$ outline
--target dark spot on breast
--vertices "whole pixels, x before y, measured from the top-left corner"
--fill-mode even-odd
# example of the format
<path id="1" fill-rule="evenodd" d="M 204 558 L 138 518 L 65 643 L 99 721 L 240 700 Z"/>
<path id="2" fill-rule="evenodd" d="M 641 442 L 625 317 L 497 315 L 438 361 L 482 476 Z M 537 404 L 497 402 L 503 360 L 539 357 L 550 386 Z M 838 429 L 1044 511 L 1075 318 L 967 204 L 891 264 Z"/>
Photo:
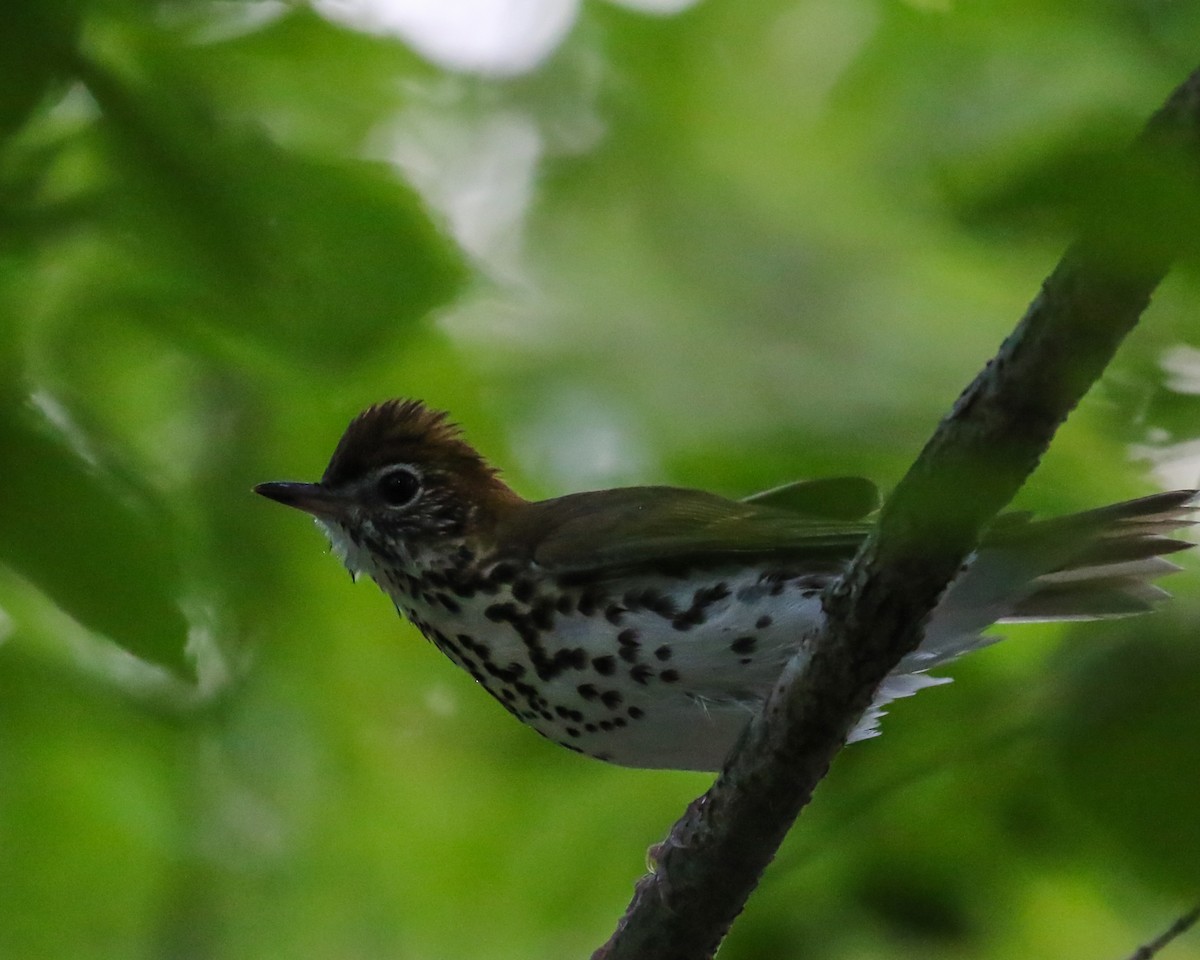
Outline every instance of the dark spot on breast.
<path id="1" fill-rule="evenodd" d="M 637 631 L 633 629 L 624 629 L 617 636 L 617 641 L 620 646 L 637 646 L 639 635 Z"/>
<path id="2" fill-rule="evenodd" d="M 616 669 L 616 659 L 610 655 L 606 655 L 593 658 L 592 663 L 593 668 L 600 674 L 605 676 L 612 675 Z"/>
<path id="3" fill-rule="evenodd" d="M 567 735 L 573 738 L 578 738 L 580 735 L 580 730 L 574 727 L 566 727 L 565 731 Z"/>
<path id="4" fill-rule="evenodd" d="M 532 608 L 529 614 L 529 618 L 535 627 L 544 631 L 550 630 L 553 626 L 555 614 L 555 603 L 547 598 L 537 602 Z"/>
<path id="5" fill-rule="evenodd" d="M 769 627 L 772 625 L 773 621 L 772 617 L 768 615 L 764 615 L 759 617 L 755 624 L 756 628 L 761 630 Z"/>
<path id="6" fill-rule="evenodd" d="M 739 660 L 739 665 L 748 665 L 753 662 L 753 658 L 749 657 L 744 657 Z"/>
<path id="7" fill-rule="evenodd" d="M 730 644 L 730 648 L 732 652 L 740 654 L 751 653 L 754 649 L 758 639 L 752 635 L 739 637 Z"/>
<path id="8" fill-rule="evenodd" d="M 701 609 L 730 596 L 730 591 L 723 581 L 709 587 L 697 589 L 693 595 L 692 607 Z"/>
<path id="9" fill-rule="evenodd" d="M 630 718 L 635 719 L 640 719 L 644 716 L 644 712 L 639 706 L 630 706 L 627 711 Z"/>
<path id="10" fill-rule="evenodd" d="M 670 597 L 652 590 L 643 591 L 642 602 L 643 606 L 665 619 L 672 619 L 678 612 L 678 607 Z"/>
<path id="11" fill-rule="evenodd" d="M 610 690 L 604 692 L 601 696 L 601 702 L 610 709 L 614 709 L 623 702 L 623 698 L 620 692 L 615 690 Z"/>
<path id="12" fill-rule="evenodd" d="M 579 695 L 584 699 L 589 701 L 594 700 L 600 695 L 595 686 L 590 684 L 581 684 L 576 688 Z"/>
<path id="13" fill-rule="evenodd" d="M 518 693 L 530 700 L 537 696 L 537 689 L 529 684 L 518 681 L 513 684 Z"/>
<path id="14" fill-rule="evenodd" d="M 639 646 L 635 643 L 634 645 L 624 646 L 620 647 L 618 654 L 623 661 L 632 664 L 637 662 L 639 658 Z"/>
<path id="15" fill-rule="evenodd" d="M 488 580 L 495 584 L 499 584 L 512 582 L 516 577 L 517 572 L 515 566 L 509 563 L 498 563 L 492 570 L 488 576 Z"/>
<path id="16" fill-rule="evenodd" d="M 672 627 L 678 631 L 685 632 L 689 630 L 694 626 L 699 625 L 704 623 L 706 619 L 703 609 L 693 607 L 675 617 L 672 621 Z"/>
<path id="17" fill-rule="evenodd" d="M 460 634 L 458 636 L 464 647 L 475 652 L 480 658 L 485 660 L 489 658 L 490 652 L 490 648 L 485 642 L 476 641 L 468 635 Z"/>
<path id="18" fill-rule="evenodd" d="M 584 725 L 584 730 L 589 733 L 593 733 L 597 732 L 597 724 L 589 722 Z"/>
<path id="19" fill-rule="evenodd" d="M 575 600 L 570 594 L 564 592 L 559 595 L 555 605 L 558 612 L 563 615 L 571 614 L 575 607 Z"/>
<path id="20" fill-rule="evenodd" d="M 673 683 L 678 681 L 680 677 L 679 673 L 673 669 L 667 669 L 662 671 L 659 675 L 660 681 L 667 683 Z"/>
<path id="21" fill-rule="evenodd" d="M 627 725 L 627 721 L 622 717 L 615 717 L 611 722 L 613 726 L 617 728 L 622 728 Z"/>
<path id="22" fill-rule="evenodd" d="M 554 656 L 554 665 L 562 669 L 584 669 L 588 662 L 586 651 L 582 646 L 577 648 L 563 649 L 556 652 Z"/>
<path id="23" fill-rule="evenodd" d="M 629 674 L 632 680 L 641 685 L 645 685 L 652 674 L 651 668 L 643 664 L 635 665 L 631 670 Z"/>
<path id="24" fill-rule="evenodd" d="M 489 605 L 484 611 L 485 617 L 494 622 L 498 622 L 511 621 L 518 616 L 517 609 L 514 604 L 506 602 Z"/>
<path id="25" fill-rule="evenodd" d="M 613 603 L 609 605 L 605 610 L 604 616 L 606 620 L 615 626 L 620 624 L 626 610 L 622 605 Z"/>
<path id="26" fill-rule="evenodd" d="M 603 595 L 593 588 L 585 588 L 581 593 L 577 602 L 576 608 L 579 613 L 584 616 L 592 616 L 598 608 L 600 603 L 603 599 Z"/>
<path id="27" fill-rule="evenodd" d="M 656 649 L 654 652 L 655 657 L 659 660 L 664 662 L 670 659 L 672 655 L 672 651 L 669 645 L 664 644 Z"/>
<path id="28" fill-rule="evenodd" d="M 511 588 L 511 592 L 514 599 L 522 603 L 528 603 L 534 595 L 535 589 L 533 582 L 531 580 L 522 578 L 515 581 Z"/>

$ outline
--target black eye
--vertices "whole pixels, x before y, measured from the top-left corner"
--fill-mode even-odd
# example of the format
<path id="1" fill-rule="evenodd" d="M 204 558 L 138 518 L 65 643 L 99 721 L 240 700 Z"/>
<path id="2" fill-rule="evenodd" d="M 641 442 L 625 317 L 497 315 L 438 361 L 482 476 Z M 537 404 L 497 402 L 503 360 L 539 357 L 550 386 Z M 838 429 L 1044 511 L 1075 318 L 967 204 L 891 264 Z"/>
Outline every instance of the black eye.
<path id="1" fill-rule="evenodd" d="M 418 477 L 412 470 L 405 468 L 396 468 L 381 476 L 377 482 L 377 491 L 382 500 L 388 505 L 394 507 L 404 506 L 413 500 L 420 490 L 420 481 Z"/>

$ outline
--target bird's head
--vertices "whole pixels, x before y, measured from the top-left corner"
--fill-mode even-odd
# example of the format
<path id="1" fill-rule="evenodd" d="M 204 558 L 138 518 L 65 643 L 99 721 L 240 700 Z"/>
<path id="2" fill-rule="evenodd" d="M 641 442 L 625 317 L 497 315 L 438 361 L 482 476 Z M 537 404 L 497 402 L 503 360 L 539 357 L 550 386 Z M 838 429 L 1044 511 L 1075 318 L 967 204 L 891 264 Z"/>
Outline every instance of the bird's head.
<path id="1" fill-rule="evenodd" d="M 319 483 L 284 481 L 261 483 L 253 489 L 261 495 L 312 514 L 328 534 L 335 551 L 353 572 L 369 569 L 372 560 L 411 565 L 422 552 L 468 541 L 479 527 L 489 524 L 503 507 L 520 500 L 498 477 L 495 469 L 462 437 L 459 429 L 443 412 L 432 410 L 419 401 L 394 399 L 369 407 L 352 420 L 338 444 Z"/>

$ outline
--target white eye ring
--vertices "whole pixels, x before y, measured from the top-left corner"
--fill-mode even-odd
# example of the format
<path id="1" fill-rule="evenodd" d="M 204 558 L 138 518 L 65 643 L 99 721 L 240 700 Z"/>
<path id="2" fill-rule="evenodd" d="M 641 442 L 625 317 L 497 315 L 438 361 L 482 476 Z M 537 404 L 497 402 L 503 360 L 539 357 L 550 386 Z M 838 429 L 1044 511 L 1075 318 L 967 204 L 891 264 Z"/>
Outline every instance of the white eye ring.
<path id="1" fill-rule="evenodd" d="M 414 470 L 406 466 L 399 466 L 387 470 L 378 477 L 375 485 L 377 494 L 387 506 L 397 508 L 407 506 L 421 493 L 421 479 Z"/>

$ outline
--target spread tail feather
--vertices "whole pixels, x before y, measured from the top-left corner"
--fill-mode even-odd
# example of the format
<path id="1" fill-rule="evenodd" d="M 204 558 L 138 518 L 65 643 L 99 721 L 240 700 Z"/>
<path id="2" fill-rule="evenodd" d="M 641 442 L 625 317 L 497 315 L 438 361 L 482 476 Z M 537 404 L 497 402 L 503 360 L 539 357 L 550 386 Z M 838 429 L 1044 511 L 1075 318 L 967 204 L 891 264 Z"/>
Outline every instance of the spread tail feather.
<path id="1" fill-rule="evenodd" d="M 1098 619 L 1146 612 L 1168 594 L 1150 581 L 1179 569 L 1166 556 L 1194 545 L 1168 534 L 1192 524 L 1190 514 L 1197 491 L 1179 489 L 1060 518 L 1036 521 L 1024 516 L 1001 519 L 985 537 L 965 572 L 950 586 L 932 617 L 920 652 L 927 654 L 923 668 L 950 658 L 971 647 L 980 632 L 993 623 Z"/>
<path id="2" fill-rule="evenodd" d="M 1010 612 L 1000 619 L 1004 622 L 1093 619 L 1144 613 L 1170 594 L 1150 581 L 1180 568 L 1164 556 L 1192 547 L 1192 542 L 1166 536 L 1176 530 L 1193 525 L 1190 515 L 1196 490 L 1179 490 L 1155 495 L 1067 517 L 1029 524 L 1010 548 L 1035 553 L 1050 544 L 1061 544 L 1055 552 L 1064 558 L 1059 565 L 1032 578 L 1027 595 L 1014 597 Z"/>
<path id="3" fill-rule="evenodd" d="M 873 736 L 886 703 L 948 679 L 928 677 L 925 671 L 1000 639 L 981 632 L 994 623 L 1092 620 L 1142 614 L 1170 595 L 1151 581 L 1181 568 L 1165 557 L 1195 544 L 1168 535 L 1194 523 L 1190 518 L 1198 490 L 1175 490 L 1060 518 L 1035 521 L 1025 514 L 1000 517 L 962 574 L 951 584 L 932 615 L 920 648 L 905 657 L 895 672 L 881 686 L 872 705 L 850 737 L 851 741 Z"/>

